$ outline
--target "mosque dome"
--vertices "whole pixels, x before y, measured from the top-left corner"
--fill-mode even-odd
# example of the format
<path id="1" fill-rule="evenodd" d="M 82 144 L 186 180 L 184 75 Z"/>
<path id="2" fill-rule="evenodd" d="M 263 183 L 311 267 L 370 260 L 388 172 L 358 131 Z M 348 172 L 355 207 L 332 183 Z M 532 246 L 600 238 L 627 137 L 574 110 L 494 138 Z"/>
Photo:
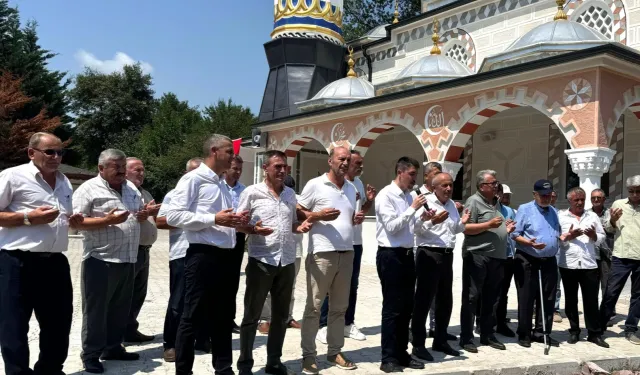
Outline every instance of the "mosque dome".
<path id="1" fill-rule="evenodd" d="M 345 43 L 342 35 L 343 3 L 344 0 L 274 0 L 274 26 L 271 36 L 274 39 L 285 37 L 302 38 L 317 38 L 329 41 L 341 45 Z"/>
<path id="2" fill-rule="evenodd" d="M 383 38 L 387 36 L 386 27 L 390 25 L 389 24 L 385 24 L 376 27 L 366 33 L 364 36 L 370 39 L 378 39 Z"/>

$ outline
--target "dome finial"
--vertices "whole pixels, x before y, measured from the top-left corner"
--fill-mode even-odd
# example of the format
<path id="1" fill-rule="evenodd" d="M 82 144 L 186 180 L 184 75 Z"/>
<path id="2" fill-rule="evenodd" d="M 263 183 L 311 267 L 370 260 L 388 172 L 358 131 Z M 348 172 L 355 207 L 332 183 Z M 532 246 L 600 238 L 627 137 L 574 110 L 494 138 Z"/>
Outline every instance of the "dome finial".
<path id="1" fill-rule="evenodd" d="M 394 18 L 392 23 L 395 24 L 399 22 L 399 15 L 398 0 L 395 0 L 395 5 Z"/>
<path id="2" fill-rule="evenodd" d="M 556 0 L 556 2 L 558 9 L 556 14 L 554 17 L 554 21 L 562 20 L 566 20 L 568 19 L 567 15 L 564 11 L 563 9 L 564 7 L 564 0 Z"/>
<path id="3" fill-rule="evenodd" d="M 438 45 L 439 43 L 439 37 L 438 33 L 439 27 L 439 21 L 435 18 L 433 24 L 433 31 L 432 40 L 434 44 L 430 52 L 431 55 L 440 55 L 441 51 Z"/>
<path id="4" fill-rule="evenodd" d="M 349 57 L 348 63 L 349 69 L 347 75 L 347 77 L 356 78 L 357 76 L 356 72 L 354 70 L 355 63 L 353 59 L 353 47 L 351 46 L 348 47 Z"/>

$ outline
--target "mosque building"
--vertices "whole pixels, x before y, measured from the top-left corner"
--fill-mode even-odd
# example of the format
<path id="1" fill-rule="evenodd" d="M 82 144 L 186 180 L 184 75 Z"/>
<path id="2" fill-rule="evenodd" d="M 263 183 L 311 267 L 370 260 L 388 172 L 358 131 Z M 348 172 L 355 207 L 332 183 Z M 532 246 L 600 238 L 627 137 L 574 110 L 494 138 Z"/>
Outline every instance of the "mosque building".
<path id="1" fill-rule="evenodd" d="M 258 123 L 253 135 L 256 148 L 254 180 L 261 180 L 261 157 L 264 150 L 277 149 L 285 152 L 298 188 L 327 170 L 327 151 L 340 144 L 358 150 L 364 155 L 365 169 L 362 179 L 379 190 L 394 178 L 394 164 L 400 156 L 410 156 L 424 162 L 437 161 L 456 178 L 454 199 L 463 200 L 475 192 L 475 174 L 482 169 L 496 169 L 499 180 L 511 186 L 513 207 L 530 200 L 533 183 L 543 177 L 552 181 L 559 195 L 558 207 L 566 207 L 566 190 L 581 185 L 587 192 L 602 186 L 611 200 L 626 196 L 623 180 L 640 172 L 640 0 L 483 0 L 423 0 L 422 14 L 405 20 L 396 18 L 351 42 L 342 38 L 343 0 L 274 0 L 274 29 L 265 48 L 270 68 Z"/>

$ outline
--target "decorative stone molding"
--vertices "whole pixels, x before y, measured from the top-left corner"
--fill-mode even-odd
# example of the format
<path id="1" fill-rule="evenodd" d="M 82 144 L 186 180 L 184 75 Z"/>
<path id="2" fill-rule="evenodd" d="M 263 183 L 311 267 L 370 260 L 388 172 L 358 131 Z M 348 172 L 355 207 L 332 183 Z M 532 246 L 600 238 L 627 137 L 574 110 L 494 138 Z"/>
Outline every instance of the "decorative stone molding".
<path id="1" fill-rule="evenodd" d="M 617 151 L 607 148 L 596 147 L 594 148 L 586 148 L 566 150 L 565 153 L 569 159 L 570 164 L 573 172 L 577 174 L 580 180 L 580 185 L 585 191 L 588 198 L 594 189 L 600 188 L 602 175 L 608 171 Z M 585 204 L 588 209 L 590 206 L 590 200 L 586 200 Z"/>
<path id="2" fill-rule="evenodd" d="M 412 116 L 408 113 L 397 110 L 391 110 L 373 114 L 362 121 L 355 127 L 355 132 L 348 138 L 350 145 L 355 145 L 354 149 L 360 151 L 364 157 L 369 148 L 377 138 L 381 134 L 388 130 L 397 126 L 402 126 L 419 138 L 423 129 L 422 125 Z"/>
<path id="3" fill-rule="evenodd" d="M 458 174 L 463 165 L 462 163 L 453 162 L 447 161 L 443 161 L 445 162 L 440 162 L 443 168 L 443 172 L 447 173 L 451 175 L 454 181 L 455 181 L 456 177 Z"/>

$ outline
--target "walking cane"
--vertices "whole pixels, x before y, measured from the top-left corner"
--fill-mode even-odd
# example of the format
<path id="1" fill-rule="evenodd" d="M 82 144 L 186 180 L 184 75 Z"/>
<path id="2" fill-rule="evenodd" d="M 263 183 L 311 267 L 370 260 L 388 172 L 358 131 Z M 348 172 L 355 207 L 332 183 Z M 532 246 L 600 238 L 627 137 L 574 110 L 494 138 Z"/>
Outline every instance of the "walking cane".
<path id="1" fill-rule="evenodd" d="M 544 355 L 549 355 L 550 345 L 546 332 L 546 316 L 544 308 L 544 303 L 542 283 L 542 278 L 541 269 L 538 270 L 539 278 L 540 299 L 540 303 L 542 318 L 541 317 L 543 328 L 543 336 L 545 348 L 544 351 Z"/>

